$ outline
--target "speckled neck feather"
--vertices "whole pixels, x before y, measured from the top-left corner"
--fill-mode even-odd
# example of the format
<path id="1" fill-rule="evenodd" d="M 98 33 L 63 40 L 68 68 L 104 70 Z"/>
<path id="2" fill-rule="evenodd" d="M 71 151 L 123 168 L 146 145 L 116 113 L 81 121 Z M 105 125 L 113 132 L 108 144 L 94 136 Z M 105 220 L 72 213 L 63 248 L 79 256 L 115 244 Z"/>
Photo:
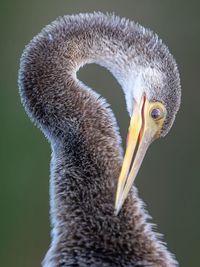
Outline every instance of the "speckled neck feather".
<path id="1" fill-rule="evenodd" d="M 143 56 L 149 57 L 149 50 L 156 49 L 162 55 L 166 49 L 153 33 L 134 23 L 119 17 L 96 13 L 61 17 L 43 29 L 29 44 L 26 48 L 21 59 L 19 78 L 20 93 L 24 107 L 34 123 L 41 129 L 51 144 L 52 150 L 50 189 L 51 204 L 52 242 L 49 250 L 43 262 L 43 267 L 74 266 L 91 266 L 95 267 L 112 266 L 133 266 L 172 267 L 178 265 L 156 234 L 152 231 L 151 224 L 147 222 L 148 216 L 143 208 L 143 203 L 138 197 L 136 188 L 133 189 L 119 215 L 114 216 L 114 200 L 117 180 L 120 170 L 122 159 L 120 140 L 115 119 L 105 100 L 77 79 L 76 74 L 77 70 L 86 63 L 95 62 L 108 68 L 118 80 L 122 87 L 126 87 L 130 64 L 141 65 Z"/>

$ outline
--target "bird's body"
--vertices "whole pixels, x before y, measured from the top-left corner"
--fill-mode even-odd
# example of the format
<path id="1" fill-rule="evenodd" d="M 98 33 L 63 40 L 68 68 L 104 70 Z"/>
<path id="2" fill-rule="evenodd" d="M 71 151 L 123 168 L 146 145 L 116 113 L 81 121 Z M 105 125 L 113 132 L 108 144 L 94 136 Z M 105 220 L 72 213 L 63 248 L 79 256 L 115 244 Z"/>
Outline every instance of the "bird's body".
<path id="1" fill-rule="evenodd" d="M 131 100 L 132 94 L 135 100 L 141 97 L 140 87 L 151 84 L 154 88 L 153 95 L 148 85 L 145 95 L 155 101 L 165 93 L 162 103 L 171 104 L 166 106 L 171 115 L 164 124 L 161 134 L 165 135 L 171 126 L 180 102 L 180 90 L 179 77 L 174 59 L 156 35 L 136 24 L 120 18 L 99 13 L 70 16 L 60 18 L 42 30 L 40 34 L 35 37 L 26 48 L 22 57 L 19 76 L 20 93 L 26 110 L 34 123 L 39 126 L 50 142 L 52 149 L 50 193 L 52 232 L 52 243 L 43 263 L 43 267 L 90 266 L 96 267 L 119 266 L 130 266 L 175 267 L 177 263 L 153 231 L 142 202 L 138 197 L 136 188 L 134 186 L 119 214 L 115 214 L 114 206 L 116 186 L 122 163 L 122 156 L 120 140 L 115 119 L 105 100 L 77 79 L 76 72 L 82 66 L 88 63 L 97 63 L 109 69 L 121 85 L 125 93 L 128 111 L 131 115 L 133 109 Z M 170 90 L 164 90 L 166 82 Z"/>

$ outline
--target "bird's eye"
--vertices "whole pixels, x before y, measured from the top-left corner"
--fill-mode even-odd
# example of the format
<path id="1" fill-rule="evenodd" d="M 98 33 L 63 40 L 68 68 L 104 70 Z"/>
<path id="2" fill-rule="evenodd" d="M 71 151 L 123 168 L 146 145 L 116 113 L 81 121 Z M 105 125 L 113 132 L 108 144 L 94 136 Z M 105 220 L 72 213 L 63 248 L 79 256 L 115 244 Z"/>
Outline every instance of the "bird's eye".
<path id="1" fill-rule="evenodd" d="M 154 120 L 158 120 L 163 117 L 163 113 L 161 109 L 159 108 L 153 108 L 151 112 L 151 116 Z"/>

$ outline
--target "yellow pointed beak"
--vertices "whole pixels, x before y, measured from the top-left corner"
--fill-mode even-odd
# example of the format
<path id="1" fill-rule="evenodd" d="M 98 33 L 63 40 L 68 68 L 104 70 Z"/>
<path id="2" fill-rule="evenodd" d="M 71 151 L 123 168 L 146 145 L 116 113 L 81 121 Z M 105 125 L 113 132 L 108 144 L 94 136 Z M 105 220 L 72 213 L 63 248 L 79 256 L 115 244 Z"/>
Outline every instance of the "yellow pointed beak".
<path id="1" fill-rule="evenodd" d="M 166 116 L 166 110 L 163 104 L 159 102 L 149 102 L 146 96 L 143 96 L 139 104 L 134 105 L 133 113 L 131 119 L 129 128 L 129 132 L 127 140 L 127 146 L 122 166 L 120 175 L 118 179 L 117 192 L 116 191 L 115 210 L 116 214 L 118 214 L 130 190 L 138 172 L 144 157 L 149 146 L 152 141 L 160 135 L 160 131 L 162 127 L 164 120 Z M 161 111 L 159 118 L 152 118 L 152 110 L 156 109 Z"/>

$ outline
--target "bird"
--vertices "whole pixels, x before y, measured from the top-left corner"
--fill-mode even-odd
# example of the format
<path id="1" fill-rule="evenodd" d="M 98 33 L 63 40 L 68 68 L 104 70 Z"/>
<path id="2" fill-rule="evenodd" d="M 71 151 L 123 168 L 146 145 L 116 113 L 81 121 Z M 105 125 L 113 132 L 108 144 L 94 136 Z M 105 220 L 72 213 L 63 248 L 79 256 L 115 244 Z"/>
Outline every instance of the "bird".
<path id="1" fill-rule="evenodd" d="M 43 28 L 40 33 L 35 36 L 24 49 L 20 61 L 18 80 L 21 101 L 30 119 L 43 133 L 50 144 L 52 152 L 50 167 L 50 203 L 51 243 L 42 263 L 43 267 L 79 266 L 106 267 L 110 266 L 135 267 L 176 267 L 178 263 L 174 255 L 170 252 L 162 239 L 162 235 L 157 233 L 152 223 L 151 218 L 138 194 L 134 181 L 148 147 L 154 140 L 165 136 L 172 126 L 180 106 L 181 98 L 180 77 L 176 61 L 166 46 L 156 33 L 131 20 L 108 13 L 95 12 L 61 16 Z M 130 117 L 130 125 L 128 131 L 127 144 L 124 159 L 119 130 L 115 116 L 106 100 L 94 90 L 77 78 L 77 73 L 80 68 L 92 62 L 106 68 L 116 78 L 124 93 L 127 111 Z"/>

